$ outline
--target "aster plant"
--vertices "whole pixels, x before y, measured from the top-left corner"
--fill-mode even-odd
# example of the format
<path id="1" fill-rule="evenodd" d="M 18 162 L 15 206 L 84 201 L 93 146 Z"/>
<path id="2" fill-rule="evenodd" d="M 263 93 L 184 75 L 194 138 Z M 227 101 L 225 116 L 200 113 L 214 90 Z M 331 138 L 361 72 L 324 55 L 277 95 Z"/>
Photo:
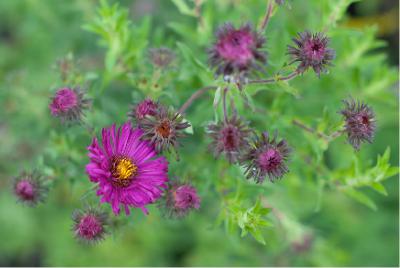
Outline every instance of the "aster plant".
<path id="1" fill-rule="evenodd" d="M 219 213 L 216 225 L 223 224 L 230 231 L 240 228 L 242 237 L 249 233 L 259 242 L 265 244 L 261 230 L 270 226 L 270 217 L 275 217 L 283 229 L 293 226 L 298 230 L 303 228 L 285 219 L 285 212 L 279 211 L 264 190 L 279 187 L 285 188 L 297 183 L 295 172 L 307 174 L 313 171 L 317 176 L 329 174 L 336 178 L 322 181 L 318 194 L 328 188 L 342 191 L 367 203 L 351 186 L 368 185 L 383 192 L 378 180 L 371 179 L 380 167 L 387 176 L 393 173 L 388 167 L 388 157 L 379 158 L 376 170 L 364 174 L 370 184 L 350 179 L 323 166 L 325 154 L 332 141 L 345 135 L 357 152 L 364 142 L 372 143 L 376 128 L 375 114 L 370 106 L 354 99 L 344 100 L 344 108 L 339 112 L 343 117 L 339 123 L 331 125 L 327 114 L 317 120 L 309 119 L 310 125 L 304 122 L 298 110 L 301 100 L 281 97 L 287 92 L 293 93 L 292 80 L 300 76 L 301 87 L 307 88 L 310 79 L 318 80 L 313 73 L 307 74 L 311 69 L 319 78 L 334 66 L 335 50 L 330 46 L 329 31 L 314 32 L 305 30 L 292 39 L 293 43 L 287 46 L 275 47 L 276 40 L 267 39 L 271 18 L 287 1 L 269 0 L 262 18 L 247 18 L 259 23 L 220 22 L 213 39 L 209 40 L 209 27 L 201 13 L 203 1 L 195 1 L 195 10 L 179 8 L 197 20 L 198 31 L 191 35 L 172 23 L 171 28 L 180 33 L 184 32 L 194 40 L 201 42 L 202 54 L 198 54 L 183 42 L 177 42 L 178 50 L 166 48 L 147 48 L 146 30 L 149 26 L 144 23 L 140 28 L 131 27 L 126 10 L 122 12 L 117 5 L 111 7 L 103 0 L 98 19 L 85 28 L 99 35 L 106 50 L 104 72 L 84 81 L 92 87 L 88 92 L 97 106 L 84 123 L 91 127 L 85 129 L 78 124 L 79 133 L 66 128 L 49 141 L 60 152 L 69 155 L 61 160 L 56 153 L 46 157 L 54 157 L 57 168 L 45 168 L 50 174 L 69 173 L 69 168 L 79 161 L 83 151 L 89 156 L 79 176 L 86 172 L 86 182 L 92 186 L 80 199 L 93 204 L 72 214 L 72 232 L 78 241 L 91 244 L 101 241 L 108 235 L 111 220 L 122 224 L 125 219 L 134 225 L 141 217 L 130 216 L 131 211 L 142 210 L 149 222 L 162 220 L 151 208 L 159 209 L 164 217 L 181 220 L 191 213 L 202 213 L 211 207 L 209 215 Z M 62 87 L 56 91 L 50 101 L 48 114 L 58 118 L 64 123 L 81 122 L 91 103 L 86 93 L 77 87 Z M 43 200 L 48 189 L 38 175 L 23 172 L 14 182 L 13 194 L 22 202 L 34 206 Z M 118 83 L 114 90 L 123 96 L 117 100 L 123 102 L 131 92 L 133 106 L 123 106 L 104 93 L 117 79 Z M 286 242 L 296 252 L 309 251 L 312 238 L 292 244 Z M 79 81 L 79 77 L 65 78 L 69 67 L 61 72 L 63 81 Z M 207 95 L 214 95 L 214 102 L 201 105 Z M 281 58 L 266 56 L 275 50 L 282 52 Z M 196 91 L 186 86 L 187 80 L 200 87 Z M 218 205 L 206 199 L 211 195 L 217 196 Z M 176 60 L 180 52 L 184 61 L 181 68 Z M 255 95 L 262 90 L 269 90 L 265 96 Z M 202 148 L 200 141 L 208 141 L 208 148 Z M 140 86 L 142 76 L 147 78 L 145 86 Z M 169 180 L 177 175 L 185 180 Z M 172 158 L 170 152 L 184 157 Z M 205 165 L 203 159 L 215 159 Z M 156 92 L 152 91 L 154 84 L 160 89 Z M 180 73 L 172 73 L 171 69 L 179 69 Z M 292 162 L 296 162 L 297 168 L 291 168 Z M 80 150 L 74 150 L 73 145 L 80 146 Z M 172 80 L 165 79 L 171 73 Z M 189 97 L 182 101 L 182 95 Z"/>

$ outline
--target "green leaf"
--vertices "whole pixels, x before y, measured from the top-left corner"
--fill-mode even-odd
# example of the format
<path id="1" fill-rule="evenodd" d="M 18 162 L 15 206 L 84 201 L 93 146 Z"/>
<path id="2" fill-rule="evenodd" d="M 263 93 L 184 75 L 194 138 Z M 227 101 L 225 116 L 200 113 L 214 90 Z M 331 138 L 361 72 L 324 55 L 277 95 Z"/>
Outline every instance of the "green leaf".
<path id="1" fill-rule="evenodd" d="M 252 236 L 260 243 L 264 245 L 266 245 L 266 243 L 263 236 L 262 235 L 261 231 L 256 229 L 250 229 L 249 231 Z"/>
<path id="2" fill-rule="evenodd" d="M 295 88 L 288 83 L 290 82 L 284 81 L 277 81 L 276 84 L 278 87 L 282 89 L 286 92 L 292 95 L 297 98 L 301 97 L 300 96 L 299 91 Z"/>
<path id="3" fill-rule="evenodd" d="M 179 12 L 185 15 L 196 17 L 196 13 L 194 9 L 190 9 L 186 2 L 183 0 L 171 0 L 176 6 L 178 8 Z"/>
<path id="4" fill-rule="evenodd" d="M 370 186 L 379 193 L 383 195 L 387 196 L 388 194 L 385 188 L 381 183 L 377 182 L 373 182 Z"/>
<path id="5" fill-rule="evenodd" d="M 351 188 L 348 188 L 343 191 L 348 195 L 348 196 L 370 208 L 373 210 L 377 210 L 377 207 L 375 203 L 366 195 L 361 192 L 355 190 Z"/>
<path id="6" fill-rule="evenodd" d="M 185 60 L 189 62 L 203 70 L 203 71 L 210 72 L 208 68 L 199 60 L 195 57 L 192 51 L 186 44 L 179 42 L 177 42 L 177 45 L 182 54 L 185 59 Z"/>

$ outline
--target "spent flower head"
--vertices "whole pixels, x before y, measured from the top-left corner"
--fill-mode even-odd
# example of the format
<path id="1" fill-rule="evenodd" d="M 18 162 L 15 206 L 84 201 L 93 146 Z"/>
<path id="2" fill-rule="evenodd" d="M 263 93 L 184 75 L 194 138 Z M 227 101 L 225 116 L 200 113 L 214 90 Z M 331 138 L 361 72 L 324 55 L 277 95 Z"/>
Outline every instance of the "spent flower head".
<path id="1" fill-rule="evenodd" d="M 269 136 L 268 132 L 263 132 L 260 136 L 256 136 L 249 148 L 243 155 L 241 158 L 241 163 L 245 168 L 245 172 L 247 179 L 253 179 L 258 183 L 262 183 L 267 175 L 270 181 L 272 182 L 283 177 L 283 175 L 289 171 L 286 163 L 291 150 L 284 139 L 278 141 L 276 132 L 273 138 Z"/>
<path id="2" fill-rule="evenodd" d="M 215 68 L 216 75 L 232 76 L 230 75 L 239 76 L 247 73 L 252 69 L 256 69 L 260 70 L 263 68 L 259 65 L 266 63 L 266 58 L 265 54 L 262 50 L 265 40 L 250 24 L 246 24 L 237 29 L 230 23 L 225 23 L 216 32 L 216 40 L 212 47 L 209 50 L 209 63 L 214 70 Z"/>
<path id="3" fill-rule="evenodd" d="M 200 198 L 198 195 L 196 188 L 189 184 L 175 181 L 175 182 L 170 183 L 168 188 L 165 193 L 163 198 L 160 203 L 160 207 L 164 213 L 165 216 L 171 218 L 181 218 L 185 216 L 194 209 L 199 209 L 200 205 Z"/>
<path id="4" fill-rule="evenodd" d="M 183 130 L 191 126 L 190 124 L 184 120 L 184 118 L 178 113 L 159 104 L 156 114 L 153 116 L 148 116 L 144 118 L 141 122 L 141 127 L 144 132 L 142 139 L 148 141 L 155 146 L 157 152 L 169 151 L 171 146 L 176 149 L 179 144 L 178 139 L 185 136 Z"/>
<path id="5" fill-rule="evenodd" d="M 83 115 L 85 109 L 89 107 L 91 101 L 84 97 L 84 92 L 77 88 L 64 87 L 57 90 L 55 94 L 52 98 L 49 107 L 52 115 L 60 118 L 63 123 L 66 123 L 80 121 Z"/>
<path id="6" fill-rule="evenodd" d="M 170 49 L 165 47 L 160 47 L 162 48 L 153 48 L 149 49 L 149 57 L 153 65 L 159 68 L 166 68 L 170 66 L 175 59 L 176 57 L 175 53 Z"/>
<path id="7" fill-rule="evenodd" d="M 18 200 L 19 201 L 30 206 L 35 206 L 39 203 L 44 201 L 47 195 L 48 190 L 49 190 L 42 175 L 35 171 L 30 173 L 25 171 L 22 171 L 19 176 L 15 177 L 13 187 L 14 193 Z"/>
<path id="8" fill-rule="evenodd" d="M 76 238 L 82 242 L 89 243 L 95 243 L 103 240 L 107 232 L 106 227 L 108 224 L 108 214 L 100 209 L 96 209 L 92 207 L 88 207 L 82 210 L 75 210 L 72 215 L 72 218 L 74 222 L 72 229 L 74 234 Z"/>
<path id="9" fill-rule="evenodd" d="M 248 139 L 251 132 L 249 128 L 247 123 L 242 121 L 235 113 L 231 118 L 229 118 L 225 121 L 211 124 L 207 126 L 209 134 L 212 139 L 209 149 L 214 152 L 215 157 L 219 157 L 221 154 L 225 154 L 225 156 L 230 163 L 236 163 L 239 159 L 240 154 L 247 148 L 248 144 Z"/>
<path id="10" fill-rule="evenodd" d="M 345 131 L 347 135 L 349 143 L 353 146 L 355 150 L 359 150 L 361 143 L 366 141 L 372 143 L 376 128 L 376 122 L 375 115 L 373 111 L 369 106 L 362 102 L 352 99 L 343 100 L 343 102 L 345 107 L 339 112 L 344 116 L 345 124 Z"/>
<path id="11" fill-rule="evenodd" d="M 329 43 L 329 39 L 322 33 L 315 33 L 313 34 L 308 31 L 306 31 L 298 34 L 298 38 L 294 38 L 292 39 L 296 46 L 288 46 L 288 54 L 292 55 L 293 62 L 300 62 L 297 68 L 297 72 L 301 73 L 305 72 L 308 68 L 312 68 L 319 77 L 322 72 L 327 72 L 327 67 L 332 65 L 331 61 L 335 58 L 335 51 L 328 47 Z"/>

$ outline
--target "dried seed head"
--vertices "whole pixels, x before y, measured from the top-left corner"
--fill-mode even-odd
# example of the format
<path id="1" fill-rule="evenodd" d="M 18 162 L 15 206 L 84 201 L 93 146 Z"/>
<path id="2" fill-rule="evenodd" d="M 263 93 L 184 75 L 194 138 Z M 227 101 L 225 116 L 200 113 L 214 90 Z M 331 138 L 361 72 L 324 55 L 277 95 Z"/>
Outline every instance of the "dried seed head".
<path id="1" fill-rule="evenodd" d="M 247 123 L 243 122 L 235 115 L 234 115 L 225 122 L 219 122 L 216 124 L 210 124 L 208 127 L 208 131 L 212 141 L 209 147 L 210 150 L 213 151 L 215 156 L 218 157 L 224 153 L 227 159 L 230 163 L 236 163 L 238 160 L 241 153 L 247 148 L 248 144 L 248 139 L 251 131 L 248 127 Z"/>
<path id="2" fill-rule="evenodd" d="M 95 243 L 100 241 L 104 239 L 105 235 L 107 234 L 106 227 L 108 223 L 108 214 L 100 210 L 89 207 L 83 210 L 77 210 L 73 212 L 72 216 L 73 222 L 74 220 L 73 230 L 75 237 L 79 240 L 86 243 Z"/>
<path id="3" fill-rule="evenodd" d="M 196 188 L 194 188 L 191 184 L 176 182 L 177 181 L 170 183 L 168 189 L 167 189 L 163 198 L 160 203 L 160 207 L 166 217 L 173 218 L 181 218 L 185 216 L 194 209 L 199 209 L 200 205 L 200 197 L 198 196 Z"/>
<path id="4" fill-rule="evenodd" d="M 44 201 L 47 195 L 48 187 L 45 183 L 44 179 L 42 177 L 38 172 L 34 172 L 30 173 L 23 171 L 18 177 L 14 178 L 14 193 L 17 198 L 21 202 L 30 206 L 35 206 L 39 203 Z"/>
<path id="5" fill-rule="evenodd" d="M 217 30 L 216 37 L 217 39 L 212 48 L 209 49 L 209 64 L 215 69 L 216 75 L 222 75 L 226 77 L 230 76 L 241 77 L 246 74 L 252 69 L 262 70 L 260 64 L 264 64 L 266 61 L 266 57 L 262 50 L 265 40 L 258 32 L 256 32 L 250 24 L 246 24 L 237 29 L 230 23 L 226 23 Z"/>
<path id="6" fill-rule="evenodd" d="M 189 123 L 184 121 L 183 117 L 176 112 L 163 106 L 159 105 L 159 106 L 155 115 L 146 117 L 142 120 L 141 127 L 144 131 L 143 140 L 147 140 L 151 142 L 159 153 L 160 152 L 167 150 L 168 152 L 171 146 L 176 149 L 179 144 L 178 139 L 185 136 L 183 130 L 191 126 Z"/>
<path id="7" fill-rule="evenodd" d="M 285 140 L 277 141 L 277 135 L 270 137 L 268 133 L 264 132 L 261 136 L 257 136 L 249 148 L 244 154 L 241 159 L 241 164 L 246 168 L 245 173 L 248 179 L 253 178 L 258 183 L 262 183 L 267 175 L 272 183 L 277 179 L 281 179 L 283 175 L 289 171 L 286 164 L 290 151 L 291 151 Z"/>
<path id="8" fill-rule="evenodd" d="M 353 146 L 355 150 L 359 150 L 361 143 L 366 141 L 372 143 L 376 127 L 376 122 L 374 113 L 372 109 L 367 105 L 362 102 L 358 101 L 356 102 L 353 98 L 343 101 L 345 107 L 339 112 L 344 116 L 345 124 L 345 130 L 347 134 L 349 143 Z"/>
<path id="9" fill-rule="evenodd" d="M 292 46 L 288 46 L 288 52 L 292 57 L 293 60 L 292 63 L 296 62 L 300 63 L 297 68 L 297 72 L 301 73 L 305 72 L 311 66 L 316 73 L 319 77 L 321 72 L 327 72 L 327 67 L 332 65 L 331 61 L 335 58 L 335 51 L 328 47 L 329 40 L 324 34 L 320 33 L 311 34 L 311 33 L 307 31 L 298 34 L 298 38 L 293 38 L 293 42 L 295 43 L 296 47 Z"/>
<path id="10" fill-rule="evenodd" d="M 166 68 L 170 66 L 175 59 L 176 57 L 174 52 L 167 48 L 163 47 L 161 48 L 155 48 L 149 49 L 149 57 L 154 66 L 155 66 L 159 68 Z"/>
<path id="11" fill-rule="evenodd" d="M 60 118 L 63 123 L 70 123 L 80 121 L 84 113 L 84 110 L 90 106 L 90 100 L 84 98 L 84 93 L 78 88 L 73 89 L 68 87 L 60 89 L 56 92 L 49 105 L 50 110 L 52 115 Z"/>

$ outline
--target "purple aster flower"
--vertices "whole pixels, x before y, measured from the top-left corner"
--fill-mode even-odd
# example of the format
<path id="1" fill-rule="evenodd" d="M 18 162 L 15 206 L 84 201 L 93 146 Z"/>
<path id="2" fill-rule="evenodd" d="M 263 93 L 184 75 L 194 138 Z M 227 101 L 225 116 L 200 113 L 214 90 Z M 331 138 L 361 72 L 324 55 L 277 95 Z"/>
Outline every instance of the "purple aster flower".
<path id="1" fill-rule="evenodd" d="M 317 33 L 313 34 L 307 31 L 298 34 L 298 38 L 294 38 L 292 39 L 296 46 L 297 47 L 288 46 L 288 52 L 292 57 L 294 62 L 300 62 L 297 68 L 297 72 L 301 73 L 305 72 L 311 66 L 316 73 L 319 77 L 321 72 L 327 72 L 327 67 L 332 65 L 331 61 L 335 58 L 335 51 L 328 47 L 329 39 L 321 33 Z"/>
<path id="2" fill-rule="evenodd" d="M 372 109 L 367 105 L 360 101 L 356 102 L 353 98 L 349 100 L 343 100 L 345 107 L 339 112 L 344 116 L 345 124 L 345 130 L 347 134 L 349 143 L 353 146 L 355 150 L 359 150 L 362 142 L 366 141 L 372 143 L 376 127 L 376 122 L 374 113 Z"/>
<path id="3" fill-rule="evenodd" d="M 161 152 L 166 150 L 169 151 L 170 146 L 177 148 L 179 144 L 178 139 L 185 136 L 183 130 L 189 127 L 191 125 L 187 122 L 184 122 L 183 117 L 179 114 L 165 107 L 160 105 L 155 115 L 144 118 L 141 122 L 141 128 L 144 130 L 143 139 L 150 141 L 151 144 L 155 145 L 157 152 Z"/>
<path id="4" fill-rule="evenodd" d="M 140 126 L 141 121 L 147 116 L 155 116 L 157 112 L 158 107 L 158 103 L 153 101 L 153 100 L 147 98 L 137 104 L 133 107 L 131 111 L 128 115 Z"/>
<path id="5" fill-rule="evenodd" d="M 66 87 L 67 88 L 62 88 L 57 91 L 51 101 L 52 102 L 48 105 L 52 115 L 56 117 L 60 117 L 63 123 L 68 122 L 79 121 L 83 115 L 84 109 L 88 108 L 90 104 L 89 100 L 84 98 L 84 93 L 78 88 L 74 89 Z"/>
<path id="6" fill-rule="evenodd" d="M 195 209 L 199 209 L 200 205 L 200 199 L 195 188 L 191 185 L 178 182 L 172 182 L 169 186 L 161 203 L 161 208 L 163 208 L 166 216 L 172 218 L 180 218 L 186 216 L 191 210 Z"/>
<path id="7" fill-rule="evenodd" d="M 19 201 L 30 206 L 34 206 L 39 203 L 44 201 L 48 191 L 48 187 L 45 184 L 44 180 L 41 175 L 37 172 L 30 173 L 23 171 L 18 177 L 14 178 L 14 185 L 13 187 L 15 196 L 17 197 Z"/>
<path id="8" fill-rule="evenodd" d="M 243 122 L 235 115 L 226 121 L 215 124 L 211 124 L 208 126 L 208 130 L 211 137 L 213 139 L 211 144 L 209 145 L 209 149 L 214 152 L 215 157 L 219 157 L 223 152 L 230 163 L 235 163 L 238 161 L 240 153 L 247 148 L 248 144 L 248 138 L 251 131 L 246 123 Z"/>
<path id="9" fill-rule="evenodd" d="M 250 24 L 246 24 L 237 29 L 230 23 L 226 23 L 217 30 L 216 35 L 217 40 L 209 51 L 209 62 L 212 67 L 216 69 L 216 74 L 228 76 L 234 74 L 245 74 L 251 69 L 261 69 L 259 63 L 265 64 L 266 60 L 266 56 L 261 50 L 266 40 L 258 33 L 254 30 Z"/>
<path id="10" fill-rule="evenodd" d="M 94 243 L 104 239 L 104 238 L 107 233 L 106 227 L 108 224 L 108 214 L 98 209 L 93 208 L 89 207 L 83 210 L 75 210 L 72 215 L 72 218 L 74 222 L 73 229 L 74 234 L 76 238 L 83 242 L 90 243 Z"/>
<path id="11" fill-rule="evenodd" d="M 149 56 L 151 61 L 153 65 L 159 68 L 165 68 L 169 67 L 176 57 L 174 52 L 171 50 L 167 48 L 163 47 L 159 48 L 155 48 L 149 49 Z"/>
<path id="12" fill-rule="evenodd" d="M 291 151 L 284 139 L 278 142 L 276 133 L 272 139 L 266 131 L 259 138 L 257 135 L 253 143 L 245 153 L 241 159 L 241 164 L 246 168 L 245 172 L 247 179 L 253 178 L 258 183 L 262 183 L 267 175 L 272 183 L 277 179 L 280 179 L 283 175 L 289 171 L 286 162 Z"/>
<path id="13" fill-rule="evenodd" d="M 158 157 L 154 148 L 148 142 L 141 139 L 143 132 L 141 129 L 133 129 L 130 123 L 126 123 L 117 129 L 115 125 L 108 128 L 103 128 L 102 133 L 102 144 L 100 147 L 97 137 L 93 138 L 92 144 L 88 147 L 89 153 L 90 163 L 86 166 L 86 170 L 92 182 L 98 183 L 97 195 L 102 196 L 101 202 L 107 202 L 111 204 L 113 211 L 116 215 L 120 213 L 120 205 L 124 206 L 127 216 L 130 212 L 129 207 L 141 208 L 146 214 L 147 212 L 145 205 L 155 202 L 162 194 L 168 180 L 167 174 L 168 170 L 168 161 L 163 157 Z"/>

